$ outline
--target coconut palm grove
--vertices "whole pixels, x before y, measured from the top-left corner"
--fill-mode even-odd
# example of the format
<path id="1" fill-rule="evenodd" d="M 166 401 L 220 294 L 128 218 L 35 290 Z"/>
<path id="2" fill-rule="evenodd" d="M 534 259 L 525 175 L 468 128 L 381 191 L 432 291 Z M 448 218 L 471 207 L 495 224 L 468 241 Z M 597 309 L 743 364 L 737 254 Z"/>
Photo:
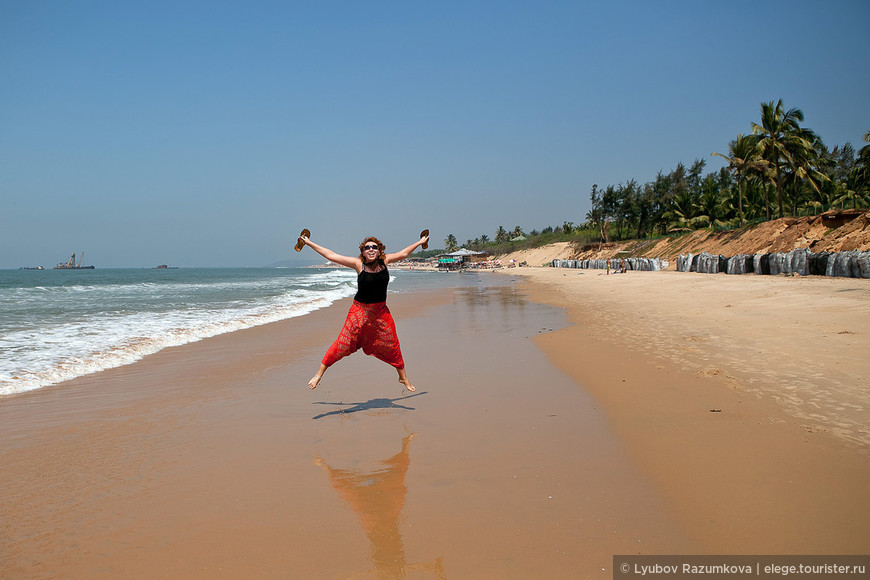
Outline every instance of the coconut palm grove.
<path id="1" fill-rule="evenodd" d="M 688 167 L 680 161 L 671 172 L 659 172 L 654 180 L 643 183 L 634 178 L 617 185 L 593 186 L 590 195 L 591 207 L 582 226 L 566 221 L 562 225 L 526 232 L 519 226 L 509 230 L 500 225 L 493 239 L 485 234 L 462 245 L 473 249 L 495 251 L 512 240 L 527 238 L 535 245 L 566 239 L 584 238 L 588 241 L 610 241 L 664 236 L 704 228 L 724 230 L 783 217 L 815 215 L 831 209 L 857 209 L 870 207 L 870 144 L 865 145 L 857 152 L 849 142 L 829 149 L 818 134 L 804 124 L 804 113 L 798 108 L 786 109 L 781 100 L 761 103 L 760 120 L 747 124 L 747 133 L 736 135 L 724 151 L 711 154 L 728 160 L 728 165 L 717 171 L 705 173 L 706 159 L 698 158 Z M 449 251 L 460 245 L 451 233 L 443 242 Z M 863 140 L 870 143 L 869 130 Z"/>

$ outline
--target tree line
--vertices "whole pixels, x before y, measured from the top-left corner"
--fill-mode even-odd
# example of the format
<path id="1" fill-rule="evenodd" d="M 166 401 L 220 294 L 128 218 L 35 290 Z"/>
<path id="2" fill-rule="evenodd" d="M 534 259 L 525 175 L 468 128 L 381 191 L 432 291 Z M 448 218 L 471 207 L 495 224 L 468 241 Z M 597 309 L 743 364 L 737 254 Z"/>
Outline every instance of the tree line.
<path id="1" fill-rule="evenodd" d="M 453 234 L 449 234 L 444 240 L 444 249 L 427 252 L 423 256 L 455 251 L 462 247 L 476 251 L 486 251 L 494 254 L 505 253 L 517 247 L 539 246 L 558 241 L 573 240 L 582 234 L 583 226 L 577 226 L 572 222 L 565 222 L 561 225 L 548 226 L 540 230 L 534 229 L 527 232 L 519 225 L 509 230 L 500 225 L 491 239 L 487 233 L 461 243 Z"/>
<path id="2" fill-rule="evenodd" d="M 635 180 L 601 189 L 595 184 L 590 195 L 592 206 L 586 216 L 587 224 L 596 230 L 602 240 L 636 238 L 702 228 L 725 229 L 784 216 L 815 215 L 829 209 L 870 208 L 870 145 L 865 145 L 857 155 L 850 143 L 829 150 L 815 132 L 803 126 L 804 116 L 800 108 L 785 109 L 781 100 L 762 103 L 760 123 L 751 123 L 752 133 L 738 135 L 730 142 L 726 153 L 712 153 L 728 161 L 728 165 L 716 172 L 704 173 L 706 161 L 698 158 L 689 168 L 681 163 L 669 173 L 659 172 L 655 180 L 641 185 Z M 870 143 L 870 132 L 866 132 L 863 140 Z"/>
<path id="3" fill-rule="evenodd" d="M 593 186 L 590 194 L 591 206 L 583 224 L 576 226 L 571 222 L 525 233 L 519 225 L 510 231 L 500 225 L 493 238 L 484 235 L 464 243 L 465 248 L 498 252 L 511 242 L 531 238 L 532 246 L 577 236 L 604 241 L 647 238 L 703 228 L 726 229 L 786 216 L 814 215 L 830 209 L 870 208 L 870 144 L 863 146 L 857 154 L 850 142 L 829 150 L 815 132 L 803 126 L 804 116 L 800 108 L 785 109 L 781 100 L 761 103 L 761 118 L 751 124 L 751 133 L 739 134 L 729 143 L 727 153 L 711 153 L 728 161 L 728 165 L 717 171 L 705 173 L 706 161 L 698 158 L 688 167 L 681 162 L 670 172 L 659 172 L 653 181 L 641 184 L 635 178 L 619 185 Z M 451 233 L 444 241 L 446 251 L 454 251 L 461 245 Z M 863 140 L 870 143 L 869 130 Z"/>

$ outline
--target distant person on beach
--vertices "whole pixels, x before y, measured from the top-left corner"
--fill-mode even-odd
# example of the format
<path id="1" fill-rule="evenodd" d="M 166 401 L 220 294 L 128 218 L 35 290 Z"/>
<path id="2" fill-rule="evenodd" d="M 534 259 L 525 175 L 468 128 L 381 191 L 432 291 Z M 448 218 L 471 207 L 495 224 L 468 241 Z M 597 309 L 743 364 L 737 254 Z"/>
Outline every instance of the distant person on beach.
<path id="1" fill-rule="evenodd" d="M 387 288 L 389 281 L 388 264 L 404 260 L 418 247 L 429 242 L 427 235 L 399 252 L 387 254 L 383 243 L 371 235 L 359 245 L 360 257 L 343 256 L 313 242 L 305 235 L 298 239 L 329 261 L 353 269 L 357 272 L 358 289 L 341 332 L 324 357 L 318 371 L 308 383 L 310 389 L 315 389 L 328 368 L 338 361 L 362 348 L 365 354 L 374 356 L 396 368 L 400 382 L 411 392 L 416 390 L 407 377 L 393 317 L 386 305 Z"/>

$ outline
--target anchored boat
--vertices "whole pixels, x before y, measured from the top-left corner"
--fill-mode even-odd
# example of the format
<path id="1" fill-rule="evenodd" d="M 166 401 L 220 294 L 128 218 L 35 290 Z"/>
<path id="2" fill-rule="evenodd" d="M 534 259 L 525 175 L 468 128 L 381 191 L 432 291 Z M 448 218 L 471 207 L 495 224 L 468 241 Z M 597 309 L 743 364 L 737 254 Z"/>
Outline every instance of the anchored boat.
<path id="1" fill-rule="evenodd" d="M 84 253 L 83 251 L 77 263 L 76 259 L 76 255 L 77 254 L 73 253 L 70 259 L 65 263 L 62 262 L 53 268 L 55 269 L 94 269 L 93 265 L 84 266 L 82 265 Z"/>

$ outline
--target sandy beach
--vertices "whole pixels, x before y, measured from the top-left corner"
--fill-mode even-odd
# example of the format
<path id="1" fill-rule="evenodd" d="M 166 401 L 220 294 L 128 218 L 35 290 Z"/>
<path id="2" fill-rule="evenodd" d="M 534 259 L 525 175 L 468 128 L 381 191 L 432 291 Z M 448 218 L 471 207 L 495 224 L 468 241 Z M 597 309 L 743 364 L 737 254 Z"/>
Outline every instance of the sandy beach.
<path id="1" fill-rule="evenodd" d="M 870 359 L 866 356 L 870 323 L 870 287 L 862 280 L 817 277 L 721 276 L 672 272 L 632 272 L 608 276 L 602 271 L 520 267 L 511 273 L 529 280 L 526 290 L 537 300 L 566 307 L 572 326 L 536 339 L 554 363 L 594 396 L 644 472 L 652 477 L 687 530 L 709 553 L 863 554 L 870 543 L 870 501 L 865 493 L 870 481 Z"/>
<path id="2" fill-rule="evenodd" d="M 392 368 L 359 353 L 333 367 L 315 392 L 305 386 L 345 317 L 347 299 L 313 314 L 164 350 L 137 363 L 0 400 L 0 463 L 3 467 L 0 572 L 2 578 L 374 578 L 610 578 L 612 554 L 862 553 L 870 543 L 870 455 L 868 451 L 866 334 L 870 292 L 860 280 L 712 277 L 667 272 L 601 276 L 595 272 L 521 268 L 500 273 L 457 274 L 457 288 L 389 296 L 415 394 L 403 391 Z"/>

